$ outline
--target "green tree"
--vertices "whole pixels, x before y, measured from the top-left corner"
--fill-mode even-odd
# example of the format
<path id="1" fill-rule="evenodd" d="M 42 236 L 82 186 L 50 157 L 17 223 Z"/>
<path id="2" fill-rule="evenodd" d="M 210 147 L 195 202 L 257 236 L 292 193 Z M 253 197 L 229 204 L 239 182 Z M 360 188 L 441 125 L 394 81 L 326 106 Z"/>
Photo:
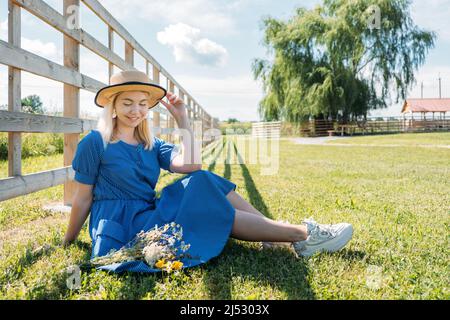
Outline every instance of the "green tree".
<path id="1" fill-rule="evenodd" d="M 230 123 L 228 124 L 233 123 L 240 122 L 235 118 L 228 118 L 227 123 Z"/>
<path id="2" fill-rule="evenodd" d="M 410 15 L 410 0 L 324 0 L 323 4 L 311 10 L 298 8 L 295 15 L 286 22 L 279 21 L 270 17 L 263 19 L 263 26 L 265 33 L 263 44 L 274 57 L 272 61 L 261 59 L 253 60 L 252 67 L 254 78 L 262 80 L 265 94 L 259 105 L 260 116 L 267 121 L 274 120 L 284 120 L 297 122 L 310 117 L 341 119 L 345 121 L 366 116 L 369 110 L 384 108 L 395 98 L 396 102 L 405 98 L 407 90 L 415 83 L 414 72 L 424 62 L 427 51 L 434 46 L 435 33 L 423 30 L 415 25 Z M 379 26 L 370 29 L 368 22 L 373 20 L 373 8 L 378 9 L 381 17 Z M 392 97 L 390 89 L 394 89 L 396 93 Z"/>
<path id="3" fill-rule="evenodd" d="M 37 95 L 29 95 L 21 100 L 22 108 L 22 112 L 32 113 L 37 114 L 44 114 L 44 110 L 42 106 L 43 104 L 39 96 Z"/>

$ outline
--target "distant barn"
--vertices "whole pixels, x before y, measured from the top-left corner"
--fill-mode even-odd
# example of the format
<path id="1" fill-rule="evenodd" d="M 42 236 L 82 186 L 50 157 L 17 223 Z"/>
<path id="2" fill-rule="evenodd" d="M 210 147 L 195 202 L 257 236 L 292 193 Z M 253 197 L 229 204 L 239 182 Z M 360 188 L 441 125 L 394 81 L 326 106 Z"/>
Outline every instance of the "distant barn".
<path id="1" fill-rule="evenodd" d="M 405 100 L 401 113 L 405 116 L 407 114 L 411 114 L 412 117 L 414 117 L 414 113 L 419 113 L 424 120 L 427 115 L 432 114 L 432 119 L 435 119 L 435 112 L 439 116 L 438 119 L 445 119 L 446 112 L 450 112 L 450 98 L 441 99 L 435 98 L 430 98 L 426 99 L 409 99 Z"/>

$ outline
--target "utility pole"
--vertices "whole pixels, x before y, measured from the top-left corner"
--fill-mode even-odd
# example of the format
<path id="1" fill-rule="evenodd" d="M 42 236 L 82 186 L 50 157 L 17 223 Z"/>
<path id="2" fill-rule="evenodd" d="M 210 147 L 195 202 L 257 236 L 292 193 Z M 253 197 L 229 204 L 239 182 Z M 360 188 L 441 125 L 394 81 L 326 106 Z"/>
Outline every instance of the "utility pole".
<path id="1" fill-rule="evenodd" d="M 439 74 L 439 80 L 438 78 L 439 82 L 439 99 L 441 99 L 441 81 L 440 72 Z"/>
<path id="2" fill-rule="evenodd" d="M 423 80 L 421 83 L 421 99 L 423 99 Z"/>

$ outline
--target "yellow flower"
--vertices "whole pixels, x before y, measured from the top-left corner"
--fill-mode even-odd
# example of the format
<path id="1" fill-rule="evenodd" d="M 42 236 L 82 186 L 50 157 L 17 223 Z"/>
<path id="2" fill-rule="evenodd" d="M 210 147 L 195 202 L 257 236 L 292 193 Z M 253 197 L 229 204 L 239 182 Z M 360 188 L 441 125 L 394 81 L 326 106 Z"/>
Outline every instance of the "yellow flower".
<path id="1" fill-rule="evenodd" d="M 157 268 L 162 269 L 166 266 L 166 262 L 162 259 L 160 260 L 158 260 L 155 265 Z"/>
<path id="2" fill-rule="evenodd" d="M 172 269 L 176 270 L 180 270 L 182 268 L 183 264 L 182 262 L 178 261 L 174 261 L 172 264 Z"/>

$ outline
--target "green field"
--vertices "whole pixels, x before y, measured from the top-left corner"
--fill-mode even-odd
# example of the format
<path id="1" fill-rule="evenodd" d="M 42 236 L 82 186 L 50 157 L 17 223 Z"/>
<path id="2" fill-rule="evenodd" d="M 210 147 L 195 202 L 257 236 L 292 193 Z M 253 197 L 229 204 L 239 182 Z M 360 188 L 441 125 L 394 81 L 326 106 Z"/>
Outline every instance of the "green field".
<path id="1" fill-rule="evenodd" d="M 450 150 L 432 145 L 450 145 L 450 133 L 390 135 L 348 138 L 337 143 L 356 144 L 352 148 L 336 145 L 300 145 L 287 140 L 280 141 L 280 168 L 277 175 L 265 176 L 260 174 L 260 166 L 255 164 L 225 164 L 222 157 L 215 163 L 204 167 L 238 184 L 237 191 L 268 217 L 298 223 L 310 216 L 323 223 L 350 222 L 355 227 L 354 238 L 344 250 L 333 254 L 319 254 L 307 259 L 298 259 L 288 250 L 258 250 L 258 244 L 230 239 L 221 255 L 204 265 L 168 275 L 110 274 L 102 271 L 82 270 L 80 290 L 69 290 L 66 285 L 68 265 L 85 263 L 90 255 L 90 241 L 86 224 L 78 241 L 67 250 L 60 247 L 69 215 L 42 210 L 43 205 L 62 200 L 63 188 L 59 186 L 0 203 L 0 299 L 450 299 L 449 278 Z M 23 160 L 23 173 L 35 172 L 62 166 L 62 154 L 46 157 L 34 157 Z M 157 186 L 157 191 L 182 176 L 177 174 L 167 174 L 162 177 Z M 0 162 L 0 175 L 6 177 L 7 161 Z M 231 139 L 224 152 L 233 152 Z M 427 148 L 413 147 L 415 145 L 428 144 Z M 364 144 L 380 145 L 375 149 Z"/>

